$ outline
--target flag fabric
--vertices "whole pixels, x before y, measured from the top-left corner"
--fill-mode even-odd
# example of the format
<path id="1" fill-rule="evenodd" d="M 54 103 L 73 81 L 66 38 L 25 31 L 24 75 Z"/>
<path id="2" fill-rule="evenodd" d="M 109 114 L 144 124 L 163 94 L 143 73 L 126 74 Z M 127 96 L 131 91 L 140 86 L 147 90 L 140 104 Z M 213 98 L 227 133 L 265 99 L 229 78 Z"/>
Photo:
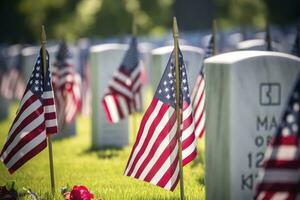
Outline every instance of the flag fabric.
<path id="1" fill-rule="evenodd" d="M 293 43 L 292 52 L 291 53 L 296 56 L 300 57 L 300 50 L 299 47 L 300 49 L 299 44 L 300 46 L 299 36 L 300 34 L 298 29 L 297 33 L 294 44 Z"/>
<path id="2" fill-rule="evenodd" d="M 8 169 L 10 173 L 14 172 L 32 158 L 44 149 L 47 145 L 47 135 L 57 134 L 57 127 L 56 112 L 49 68 L 49 57 L 47 54 L 47 68 L 46 77 L 44 77 L 41 56 L 41 52 L 37 60 L 23 96 L 15 119 L 11 127 L 6 141 L 0 155 L 0 158 Z"/>
<path id="3" fill-rule="evenodd" d="M 195 134 L 197 138 L 201 138 L 204 134 L 205 130 L 205 90 L 204 71 L 203 64 L 202 62 L 202 66 L 196 80 L 192 93 L 192 103 L 194 111 L 195 130 Z M 208 58 L 208 57 L 212 56 L 213 52 L 214 45 L 213 42 L 213 36 L 212 36 L 209 42 L 208 46 L 206 50 L 204 59 Z"/>
<path id="4" fill-rule="evenodd" d="M 0 61 L 1 65 L 0 68 L 2 68 L 0 76 L 0 95 L 5 98 L 5 99 L 10 100 L 14 98 L 17 99 L 21 99 L 23 95 L 26 88 L 26 84 L 21 74 L 20 59 L 20 49 L 13 46 L 14 47 L 8 48 L 2 48 L 0 55 Z"/>
<path id="5" fill-rule="evenodd" d="M 115 123 L 133 113 L 141 110 L 141 85 L 142 87 L 141 78 L 141 68 L 139 64 L 139 55 L 137 47 L 137 41 L 135 37 L 133 37 L 129 47 L 118 70 L 114 73 L 112 78 L 108 84 L 108 88 L 102 100 L 102 102 L 108 121 L 112 123 Z"/>
<path id="6" fill-rule="evenodd" d="M 74 60 L 73 55 L 67 46 L 64 42 L 60 45 L 59 50 L 56 56 L 56 60 L 53 65 L 52 73 L 53 79 L 52 78 L 53 83 L 53 87 L 55 92 L 55 99 L 57 107 L 58 119 L 59 123 L 59 127 L 62 127 L 73 122 L 78 114 L 80 113 L 82 96 L 81 95 L 81 80 L 80 75 L 76 72 Z"/>
<path id="7" fill-rule="evenodd" d="M 298 79 L 293 89 L 286 108 L 282 116 L 281 121 L 272 140 L 268 146 L 265 154 L 265 158 L 263 168 L 260 170 L 259 175 L 256 193 L 256 199 L 260 200 L 279 199 L 300 199 L 300 148 L 299 144 L 300 106 L 300 78 L 298 74 Z"/>
<path id="8" fill-rule="evenodd" d="M 177 127 L 177 123 L 175 107 L 175 58 L 174 50 L 167 65 L 152 101 L 145 113 L 142 119 L 135 143 L 128 161 L 125 171 L 125 175 L 148 182 L 168 190 L 174 190 L 179 180 L 179 161 L 178 156 Z M 187 75 L 181 52 L 180 53 L 180 106 L 182 117 L 181 129 L 182 153 L 182 163 L 185 165 L 192 161 L 197 155 L 196 146 L 196 140 L 194 132 L 194 124 L 192 111 L 192 107 L 190 101 Z"/>

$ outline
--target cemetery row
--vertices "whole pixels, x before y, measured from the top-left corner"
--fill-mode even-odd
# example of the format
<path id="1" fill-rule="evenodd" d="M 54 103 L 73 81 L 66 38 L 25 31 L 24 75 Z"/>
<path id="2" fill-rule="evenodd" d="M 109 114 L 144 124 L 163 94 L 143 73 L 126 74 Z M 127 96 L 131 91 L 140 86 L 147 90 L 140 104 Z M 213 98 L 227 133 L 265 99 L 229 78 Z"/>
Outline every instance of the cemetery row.
<path id="1" fill-rule="evenodd" d="M 262 167 L 262 162 L 264 158 L 264 153 L 271 137 L 279 126 L 281 114 L 290 95 L 291 89 L 298 76 L 300 65 L 300 59 L 289 54 L 270 51 L 245 51 L 249 50 L 266 50 L 266 43 L 264 39 L 257 39 L 250 41 L 241 41 L 237 39 L 234 43 L 234 48 L 223 48 L 224 51 L 233 50 L 246 50 L 220 54 L 204 60 L 205 51 L 198 46 L 182 41 L 180 46 L 186 66 L 190 91 L 194 85 L 202 66 L 205 68 L 206 106 L 206 188 L 206 199 L 252 199 L 258 174 L 258 169 Z M 86 108 L 81 110 L 89 114 L 91 109 L 93 142 L 92 146 L 96 148 L 113 147 L 123 147 L 129 144 L 129 121 L 125 119 L 115 124 L 109 123 L 102 108 L 101 102 L 113 74 L 120 66 L 128 45 L 115 43 L 91 45 L 86 40 L 77 48 L 70 46 L 75 57 L 74 65 L 81 76 L 82 82 L 81 90 L 82 102 L 86 102 Z M 141 58 L 145 67 L 144 80 L 146 87 L 153 91 L 157 86 L 174 46 L 160 46 L 147 42 L 141 42 L 139 46 Z M 5 60 L 9 69 L 13 68 L 20 72 L 14 82 L 28 79 L 40 47 L 27 47 L 13 46 L 8 49 L 8 56 Z M 13 90 L 4 92 L 0 98 L 1 103 L 0 114 L 2 118 L 6 117 L 10 97 L 20 98 L 15 85 Z M 75 120 L 61 130 L 62 134 L 75 134 Z M 54 60 L 59 49 L 57 45 L 48 47 L 50 58 Z M 289 52 L 284 45 L 273 43 L 273 50 Z M 8 78 L 2 74 L 2 87 L 4 78 Z M 210 38 L 206 37 L 206 47 Z"/>

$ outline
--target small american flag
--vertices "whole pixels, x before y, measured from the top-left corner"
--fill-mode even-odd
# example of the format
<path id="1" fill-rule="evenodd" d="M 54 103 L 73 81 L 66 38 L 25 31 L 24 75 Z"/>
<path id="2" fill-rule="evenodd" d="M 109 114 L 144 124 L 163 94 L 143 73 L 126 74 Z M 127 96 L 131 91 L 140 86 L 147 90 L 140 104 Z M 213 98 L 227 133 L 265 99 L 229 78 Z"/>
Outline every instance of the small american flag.
<path id="1" fill-rule="evenodd" d="M 56 113 L 49 69 L 49 55 L 46 59 L 47 67 L 46 77 L 44 79 L 42 62 L 40 54 L 35 65 L 19 107 L 16 117 L 11 127 L 6 141 L 0 155 L 0 158 L 8 169 L 11 174 L 44 149 L 47 145 L 46 137 L 49 135 L 57 133 L 57 126 Z"/>
<path id="2" fill-rule="evenodd" d="M 293 89 L 287 105 L 278 128 L 271 142 L 267 148 L 265 155 L 264 165 L 259 174 L 256 195 L 256 199 L 260 200 L 279 199 L 300 199 L 300 151 L 299 136 L 300 114 L 300 78 L 298 74 L 298 79 L 296 84 Z"/>
<path id="3" fill-rule="evenodd" d="M 204 134 L 205 130 L 205 88 L 204 73 L 203 62 L 201 67 L 200 72 L 196 80 L 195 86 L 194 86 L 192 94 L 193 105 L 194 113 L 195 129 L 195 133 L 197 138 L 201 138 Z M 209 57 L 212 56 L 213 52 L 214 45 L 213 42 L 213 37 L 211 37 L 205 55 L 204 59 Z"/>
<path id="4" fill-rule="evenodd" d="M 75 69 L 73 56 L 65 43 L 62 43 L 59 48 L 56 58 L 56 60 L 53 65 L 52 76 L 53 85 L 55 93 L 55 98 L 57 106 L 58 118 L 59 122 L 59 126 L 62 127 L 74 121 L 77 115 L 80 111 L 81 105 L 81 80 L 80 76 Z"/>
<path id="5" fill-rule="evenodd" d="M 175 58 L 174 51 L 169 60 L 161 80 L 151 103 L 144 115 L 139 128 L 138 134 L 125 170 L 125 175 L 142 180 L 172 191 L 174 190 L 179 180 L 179 162 L 178 158 L 177 127 L 177 123 L 175 107 Z M 187 75 L 181 52 L 180 53 L 180 100 L 181 98 L 180 105 L 182 117 L 181 129 L 182 153 L 182 159 L 183 165 L 185 165 L 192 161 L 197 156 L 196 145 L 196 140 L 194 132 L 194 124 L 192 111 L 192 107 L 190 101 Z"/>
<path id="6" fill-rule="evenodd" d="M 139 65 L 139 55 L 137 47 L 137 42 L 135 37 L 133 37 L 130 44 L 129 48 L 126 53 L 121 65 L 118 70 L 114 73 L 112 79 L 108 84 L 108 88 L 103 98 L 102 102 L 108 121 L 115 123 L 126 117 L 131 114 L 140 110 L 141 108 L 141 85 L 142 87 L 141 78 L 141 68 Z"/>

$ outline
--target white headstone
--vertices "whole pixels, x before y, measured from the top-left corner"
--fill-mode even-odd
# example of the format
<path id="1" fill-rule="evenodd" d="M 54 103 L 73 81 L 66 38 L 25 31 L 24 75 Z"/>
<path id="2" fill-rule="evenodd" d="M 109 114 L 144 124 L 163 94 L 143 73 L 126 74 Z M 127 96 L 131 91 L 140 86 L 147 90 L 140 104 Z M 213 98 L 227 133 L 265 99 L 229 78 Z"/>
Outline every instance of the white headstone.
<path id="1" fill-rule="evenodd" d="M 237 43 L 236 48 L 238 50 L 255 50 L 266 51 L 267 49 L 267 44 L 265 40 L 263 39 L 250 39 L 252 40 L 247 40 Z M 275 51 L 282 51 L 282 48 L 278 43 L 272 42 L 272 50 Z"/>
<path id="2" fill-rule="evenodd" d="M 129 45 L 117 44 L 104 44 L 102 45 L 91 46 L 91 52 L 90 59 L 92 75 L 92 117 L 92 148 L 119 147 L 123 147 L 129 144 L 129 132 L 128 119 L 124 119 L 119 122 L 115 124 L 110 124 L 107 119 L 104 110 L 102 106 L 102 99 L 105 92 L 107 88 L 109 82 L 115 70 L 117 70 L 121 63 L 123 57 Z"/>
<path id="3" fill-rule="evenodd" d="M 26 82 L 27 83 L 32 72 L 34 66 L 37 59 L 37 58 L 39 51 L 39 47 L 35 46 L 32 46 L 24 48 L 21 51 L 21 71 L 22 75 Z"/>
<path id="4" fill-rule="evenodd" d="M 200 48 L 192 46 L 187 46 L 183 45 L 179 47 L 181 48 L 180 49 L 183 54 L 184 62 L 186 66 L 188 76 L 188 80 L 190 89 L 190 91 L 193 86 L 200 71 L 200 67 L 201 67 L 204 56 L 204 51 Z M 172 46 L 164 46 L 166 47 L 161 47 L 153 50 L 152 53 L 152 62 L 149 68 L 152 88 L 156 89 L 159 82 L 167 64 L 169 58 L 174 47 Z"/>
<path id="5" fill-rule="evenodd" d="M 266 146 L 279 123 L 279 118 L 300 68 L 300 59 L 283 53 L 260 51 L 237 51 L 216 56 L 209 58 L 205 61 L 206 93 L 206 157 L 206 199 L 210 200 L 221 199 L 242 200 L 253 199 L 255 184 L 259 167 L 261 167 Z"/>

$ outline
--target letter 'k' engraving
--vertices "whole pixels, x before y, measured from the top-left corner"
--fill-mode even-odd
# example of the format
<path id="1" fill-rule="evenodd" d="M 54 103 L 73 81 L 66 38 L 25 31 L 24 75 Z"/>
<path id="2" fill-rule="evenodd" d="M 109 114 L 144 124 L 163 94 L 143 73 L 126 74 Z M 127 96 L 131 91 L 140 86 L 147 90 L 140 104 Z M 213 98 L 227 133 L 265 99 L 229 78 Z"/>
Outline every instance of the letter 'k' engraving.
<path id="1" fill-rule="evenodd" d="M 278 83 L 261 83 L 260 86 L 260 105 L 265 106 L 273 106 L 280 105 L 281 101 L 281 85 Z"/>

